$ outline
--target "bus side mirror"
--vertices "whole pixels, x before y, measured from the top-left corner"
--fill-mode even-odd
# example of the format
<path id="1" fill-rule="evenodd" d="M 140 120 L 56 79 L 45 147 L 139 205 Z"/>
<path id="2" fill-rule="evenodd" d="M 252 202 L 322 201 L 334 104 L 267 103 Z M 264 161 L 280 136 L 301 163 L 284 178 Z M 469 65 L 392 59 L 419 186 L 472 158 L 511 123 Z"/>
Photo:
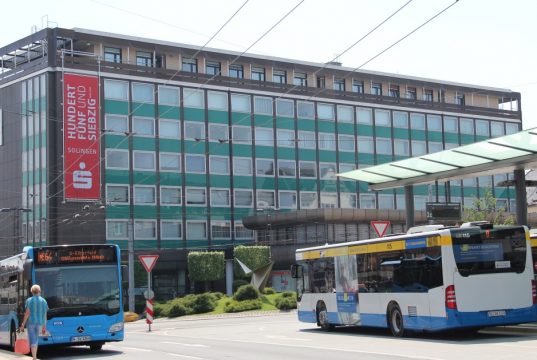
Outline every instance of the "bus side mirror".
<path id="1" fill-rule="evenodd" d="M 27 280 L 31 281 L 32 279 L 32 269 L 33 261 L 30 259 L 26 259 L 23 265 L 23 276 L 25 280 Z"/>
<path id="2" fill-rule="evenodd" d="M 295 264 L 291 265 L 291 277 L 296 279 L 304 277 L 303 276 L 303 267 L 300 265 Z"/>
<path id="3" fill-rule="evenodd" d="M 121 275 L 122 279 L 121 279 L 123 282 L 128 281 L 128 265 L 121 265 Z"/>

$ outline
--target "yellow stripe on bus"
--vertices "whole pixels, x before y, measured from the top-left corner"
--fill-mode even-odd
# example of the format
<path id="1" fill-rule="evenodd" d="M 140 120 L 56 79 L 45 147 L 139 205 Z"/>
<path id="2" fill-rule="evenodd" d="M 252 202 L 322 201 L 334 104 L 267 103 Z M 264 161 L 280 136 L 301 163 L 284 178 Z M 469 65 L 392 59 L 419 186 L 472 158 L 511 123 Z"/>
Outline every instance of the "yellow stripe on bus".
<path id="1" fill-rule="evenodd" d="M 537 247 L 537 238 L 532 238 L 531 241 L 531 247 Z"/>

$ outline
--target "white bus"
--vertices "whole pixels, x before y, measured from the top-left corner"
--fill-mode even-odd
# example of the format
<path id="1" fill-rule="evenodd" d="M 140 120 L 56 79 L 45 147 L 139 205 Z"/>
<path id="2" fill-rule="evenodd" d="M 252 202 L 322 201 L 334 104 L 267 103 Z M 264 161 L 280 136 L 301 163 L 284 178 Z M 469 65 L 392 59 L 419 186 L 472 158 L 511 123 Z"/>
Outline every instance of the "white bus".
<path id="1" fill-rule="evenodd" d="M 476 329 L 488 326 L 523 323 L 537 321 L 537 300 L 531 247 L 528 229 L 523 226 L 493 226 L 489 224 L 465 224 L 461 227 L 436 229 L 432 231 L 300 249 L 296 251 L 297 264 L 292 267 L 293 276 L 297 278 L 297 289 L 299 298 L 298 317 L 300 321 L 314 323 L 327 331 L 337 325 L 354 325 L 389 328 L 394 336 L 403 336 L 407 330 L 416 331 L 437 331 L 459 328 Z"/>

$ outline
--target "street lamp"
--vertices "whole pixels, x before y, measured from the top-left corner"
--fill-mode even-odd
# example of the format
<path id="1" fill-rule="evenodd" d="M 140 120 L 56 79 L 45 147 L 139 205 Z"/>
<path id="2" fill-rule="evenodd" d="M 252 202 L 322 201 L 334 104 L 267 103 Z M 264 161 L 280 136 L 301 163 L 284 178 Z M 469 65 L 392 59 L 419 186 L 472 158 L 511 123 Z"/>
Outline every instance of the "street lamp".
<path id="1" fill-rule="evenodd" d="M 14 241 L 13 245 L 14 247 L 13 254 L 17 254 L 20 250 L 19 247 L 20 247 L 19 243 L 20 237 L 19 229 L 20 231 L 20 214 L 21 212 L 25 213 L 32 212 L 32 210 L 28 208 L 0 208 L 0 212 L 13 212 L 14 214 Z"/>

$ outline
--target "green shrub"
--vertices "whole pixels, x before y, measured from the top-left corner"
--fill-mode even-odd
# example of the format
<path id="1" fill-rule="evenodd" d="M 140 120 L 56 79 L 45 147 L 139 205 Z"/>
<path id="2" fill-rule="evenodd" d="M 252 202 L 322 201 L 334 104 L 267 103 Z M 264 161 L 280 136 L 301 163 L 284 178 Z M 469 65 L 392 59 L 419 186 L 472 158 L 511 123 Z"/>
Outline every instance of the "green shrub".
<path id="1" fill-rule="evenodd" d="M 296 298 L 292 297 L 277 297 L 275 300 L 275 307 L 281 310 L 288 310 L 297 308 L 297 303 Z"/>
<path id="2" fill-rule="evenodd" d="M 215 309 L 217 305 L 217 299 L 215 295 L 210 293 L 203 293 L 205 294 L 200 294 L 196 296 L 191 308 L 193 313 L 197 314 L 209 312 Z"/>
<path id="3" fill-rule="evenodd" d="M 257 289 L 254 286 L 250 285 L 244 285 L 240 287 L 239 287 L 236 293 L 234 294 L 233 299 L 237 301 L 251 300 L 258 299 L 259 297 L 259 293 Z"/>
<path id="4" fill-rule="evenodd" d="M 263 294 L 268 295 L 275 294 L 276 292 L 273 288 L 269 287 L 267 287 L 263 290 Z"/>
<path id="5" fill-rule="evenodd" d="M 177 317 L 187 315 L 188 312 L 186 307 L 182 304 L 179 302 L 174 302 L 170 307 L 168 317 Z"/>
<path id="6" fill-rule="evenodd" d="M 286 291 L 282 293 L 281 293 L 280 297 L 285 298 L 295 298 L 296 300 L 296 293 L 291 291 Z"/>
<path id="7" fill-rule="evenodd" d="M 226 302 L 224 309 L 225 313 L 232 313 L 245 311 L 261 309 L 262 307 L 262 303 L 260 299 L 258 298 L 259 299 L 255 299 L 239 301 L 234 300 Z"/>
<path id="8" fill-rule="evenodd" d="M 241 279 L 236 279 L 238 280 L 234 280 L 232 285 L 233 293 L 235 293 L 238 289 L 240 287 L 244 285 L 247 285 L 251 282 Z"/>
<path id="9" fill-rule="evenodd" d="M 216 301 L 217 301 L 223 298 L 224 296 L 224 294 L 220 292 L 212 292 L 214 293 L 209 293 L 213 296 L 214 296 Z"/>
<path id="10" fill-rule="evenodd" d="M 166 303 L 155 303 L 154 306 L 154 314 L 155 318 L 160 317 L 167 317 L 169 316 L 170 306 Z"/>

